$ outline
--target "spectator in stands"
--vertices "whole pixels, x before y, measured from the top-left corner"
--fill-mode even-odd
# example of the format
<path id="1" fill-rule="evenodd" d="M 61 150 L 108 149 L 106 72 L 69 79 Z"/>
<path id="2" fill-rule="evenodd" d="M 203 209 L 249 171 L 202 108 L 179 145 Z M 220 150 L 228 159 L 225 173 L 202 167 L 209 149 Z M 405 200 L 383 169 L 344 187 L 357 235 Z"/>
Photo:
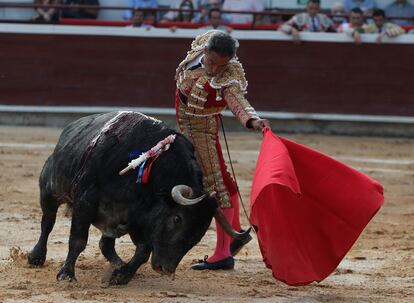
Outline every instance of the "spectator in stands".
<path id="1" fill-rule="evenodd" d="M 219 30 L 230 33 L 232 30 L 231 28 L 222 24 L 221 11 L 219 8 L 211 8 L 208 15 L 209 17 L 209 25 L 205 26 L 201 28 L 200 29 L 206 32 L 210 30 Z"/>
<path id="2" fill-rule="evenodd" d="M 193 10 L 197 9 L 197 4 L 191 0 L 177 0 L 173 2 L 169 8 L 180 9 L 180 11 L 170 11 L 166 14 L 163 16 L 162 21 L 172 21 L 187 22 L 191 22 L 194 17 L 194 13 Z"/>
<path id="3" fill-rule="evenodd" d="M 201 12 L 196 14 L 197 15 L 193 18 L 192 22 L 197 23 L 206 23 L 210 22 L 209 19 L 209 13 L 211 9 L 216 8 L 220 9 L 222 4 L 221 0 L 206 0 L 202 1 L 199 1 L 198 6 Z"/>
<path id="4" fill-rule="evenodd" d="M 345 9 L 347 13 L 349 13 L 353 10 L 352 9 L 356 7 L 361 9 L 363 13 L 363 15 L 367 16 L 371 16 L 374 8 L 375 7 L 375 3 L 374 0 L 345 0 L 344 5 L 345 3 Z"/>
<path id="5" fill-rule="evenodd" d="M 398 25 L 409 25 L 413 24 L 414 20 L 414 5 L 410 3 L 406 0 L 396 0 L 384 9 L 387 16 L 391 19 L 392 22 Z M 391 18 L 393 17 L 400 17 L 411 18 L 409 19 L 403 19 Z"/>
<path id="6" fill-rule="evenodd" d="M 324 14 L 319 13 L 320 9 L 320 4 L 319 0 L 309 0 L 306 8 L 306 12 L 297 14 L 295 15 L 288 21 L 281 26 L 280 30 L 287 34 L 292 35 L 294 41 L 299 42 L 300 38 L 299 31 L 318 32 L 336 32 L 332 20 Z"/>
<path id="7" fill-rule="evenodd" d="M 331 6 L 331 18 L 334 24 L 334 26 L 336 29 L 343 23 L 347 21 L 345 16 L 347 15 L 343 4 L 339 2 L 336 3 Z"/>
<path id="8" fill-rule="evenodd" d="M 361 37 L 361 33 L 365 33 L 364 24 L 364 20 L 363 11 L 358 7 L 356 7 L 351 10 L 351 12 L 349 16 L 349 21 L 348 23 L 344 23 L 338 28 L 338 32 L 340 33 L 344 33 L 352 37 L 354 40 L 356 44 L 360 44 L 362 42 Z"/>
<path id="9" fill-rule="evenodd" d="M 243 11 L 260 12 L 264 12 L 264 6 L 261 0 L 225 0 L 222 7 L 222 11 Z M 260 22 L 261 16 L 257 16 L 255 19 L 253 14 L 227 14 L 223 17 L 230 23 L 238 23 L 242 24 L 255 22 L 256 23 Z"/>
<path id="10" fill-rule="evenodd" d="M 133 22 L 127 27 L 138 28 L 143 28 L 147 30 L 149 30 L 153 27 L 151 25 L 147 24 L 144 23 L 145 15 L 144 11 L 143 11 L 140 9 L 135 9 L 134 12 L 134 14 L 131 20 Z"/>
<path id="11" fill-rule="evenodd" d="M 379 34 L 377 38 L 377 43 L 381 43 L 384 36 L 395 37 L 405 33 L 405 30 L 399 26 L 390 22 L 386 22 L 386 16 L 384 10 L 380 9 L 376 9 L 373 13 L 373 17 L 374 23 L 366 25 L 365 30 L 366 33 L 372 33 Z"/>
<path id="12" fill-rule="evenodd" d="M 36 6 L 36 11 L 38 15 L 39 16 L 35 17 L 35 21 L 46 22 L 57 22 L 59 16 L 58 12 L 55 8 L 49 7 L 43 7 L 46 5 L 55 5 L 62 4 L 62 0 L 35 0 L 34 3 Z"/>
<path id="13" fill-rule="evenodd" d="M 183 0 L 180 5 L 180 8 L 182 10 L 178 12 L 178 16 L 177 21 L 182 22 L 192 22 L 192 18 L 193 19 L 195 14 L 194 12 L 195 6 L 192 0 Z"/>
<path id="14" fill-rule="evenodd" d="M 82 8 L 73 9 L 67 8 L 69 9 L 64 9 L 62 12 L 62 17 L 65 18 L 86 19 L 96 19 L 99 9 L 91 8 L 86 8 L 88 9 Z M 65 0 L 64 3 L 66 5 L 78 5 L 99 6 L 99 0 Z"/>
<path id="15" fill-rule="evenodd" d="M 133 16 L 133 11 L 135 14 L 135 9 L 156 8 L 158 8 L 158 4 L 157 0 L 128 0 L 127 5 L 128 7 L 132 7 L 134 9 L 132 10 L 129 9 L 124 12 L 123 18 L 126 20 L 131 20 Z M 155 18 L 155 13 L 147 13 L 143 15 L 145 20 L 153 21 Z"/>

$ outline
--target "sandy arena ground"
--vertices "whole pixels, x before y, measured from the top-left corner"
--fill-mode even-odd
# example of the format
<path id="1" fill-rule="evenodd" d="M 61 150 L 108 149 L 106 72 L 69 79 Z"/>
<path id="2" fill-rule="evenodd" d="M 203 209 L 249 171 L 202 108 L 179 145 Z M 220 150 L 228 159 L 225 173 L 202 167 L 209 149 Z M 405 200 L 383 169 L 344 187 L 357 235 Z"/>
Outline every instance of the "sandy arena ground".
<path id="1" fill-rule="evenodd" d="M 44 161 L 53 149 L 61 130 L 52 128 L 4 127 L 0 128 L 0 254 L 0 302 L 237 302 L 414 302 L 414 139 L 364 138 L 312 135 L 288 135 L 287 137 L 333 156 L 369 175 L 383 184 L 385 188 L 385 204 L 335 272 L 324 281 L 303 287 L 291 287 L 273 279 L 269 270 L 264 267 L 256 239 L 238 255 L 235 270 L 211 272 L 207 271 L 199 272 L 188 269 L 193 260 L 213 251 L 215 240 L 214 223 L 200 243 L 188 253 L 178 267 L 175 281 L 159 275 L 147 264 L 141 267 L 131 282 L 125 286 L 109 286 L 102 280 L 110 268 L 98 249 L 99 231 L 92 226 L 88 245 L 76 264 L 77 282 L 56 282 L 56 275 L 66 257 L 70 220 L 64 216 L 64 206 L 59 212 L 57 222 L 49 240 L 47 261 L 43 268 L 32 268 L 27 265 L 26 256 L 36 242 L 40 232 L 41 213 L 38 200 L 38 177 Z M 229 143 L 245 205 L 248 210 L 248 197 L 254 167 L 261 141 L 260 135 L 249 133 L 229 134 Z M 123 259 L 133 255 L 133 246 L 127 236 L 117 240 L 117 248 Z M 243 218 L 245 227 L 247 221 Z"/>

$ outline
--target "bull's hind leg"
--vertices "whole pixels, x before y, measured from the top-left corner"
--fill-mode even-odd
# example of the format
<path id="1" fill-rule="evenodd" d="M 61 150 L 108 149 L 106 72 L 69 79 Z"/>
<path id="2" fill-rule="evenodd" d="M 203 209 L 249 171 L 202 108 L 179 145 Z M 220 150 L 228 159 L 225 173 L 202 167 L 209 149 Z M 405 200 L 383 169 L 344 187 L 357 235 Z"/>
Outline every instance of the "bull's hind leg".
<path id="1" fill-rule="evenodd" d="M 75 193 L 74 206 L 72 216 L 71 228 L 69 242 L 69 251 L 65 263 L 57 275 L 57 280 L 59 281 L 63 280 L 76 281 L 75 274 L 75 264 L 79 255 L 85 248 L 87 244 L 89 230 L 91 223 L 95 218 L 97 206 L 97 192 L 94 188 L 90 187 L 85 190 L 79 189 L 79 199 Z"/>
<path id="2" fill-rule="evenodd" d="M 125 263 L 118 255 L 115 250 L 115 239 L 113 238 L 107 237 L 103 235 L 100 240 L 99 242 L 99 246 L 102 253 L 106 259 L 110 262 L 112 266 L 116 268 L 120 268 L 121 266 L 125 265 Z"/>
<path id="3" fill-rule="evenodd" d="M 54 226 L 56 220 L 56 216 L 59 204 L 53 196 L 52 194 L 41 189 L 40 202 L 42 211 L 41 228 L 41 234 L 39 239 L 37 243 L 29 254 L 28 257 L 28 263 L 32 265 L 39 266 L 43 265 L 45 261 L 47 252 L 47 245 L 48 237 Z"/>

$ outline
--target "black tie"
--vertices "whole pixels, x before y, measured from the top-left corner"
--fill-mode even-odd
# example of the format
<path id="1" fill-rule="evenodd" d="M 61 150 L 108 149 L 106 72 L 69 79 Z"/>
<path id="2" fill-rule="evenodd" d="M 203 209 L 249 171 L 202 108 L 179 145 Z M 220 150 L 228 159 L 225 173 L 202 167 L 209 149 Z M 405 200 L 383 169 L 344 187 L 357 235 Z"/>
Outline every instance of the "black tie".
<path id="1" fill-rule="evenodd" d="M 312 26 L 313 32 L 317 32 L 318 30 L 316 24 L 314 16 L 311 20 L 312 22 Z"/>

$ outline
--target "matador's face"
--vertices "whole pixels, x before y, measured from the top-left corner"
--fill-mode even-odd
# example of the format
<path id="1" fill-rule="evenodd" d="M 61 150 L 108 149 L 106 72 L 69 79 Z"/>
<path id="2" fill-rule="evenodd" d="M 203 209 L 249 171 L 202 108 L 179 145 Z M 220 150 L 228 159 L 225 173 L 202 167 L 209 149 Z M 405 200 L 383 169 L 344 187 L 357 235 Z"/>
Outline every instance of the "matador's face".
<path id="1" fill-rule="evenodd" d="M 204 51 L 204 56 L 203 63 L 205 67 L 206 74 L 211 77 L 217 76 L 218 75 L 225 70 L 231 58 L 226 56 L 221 56 L 217 53 L 214 51 L 208 51 L 206 48 Z"/>

